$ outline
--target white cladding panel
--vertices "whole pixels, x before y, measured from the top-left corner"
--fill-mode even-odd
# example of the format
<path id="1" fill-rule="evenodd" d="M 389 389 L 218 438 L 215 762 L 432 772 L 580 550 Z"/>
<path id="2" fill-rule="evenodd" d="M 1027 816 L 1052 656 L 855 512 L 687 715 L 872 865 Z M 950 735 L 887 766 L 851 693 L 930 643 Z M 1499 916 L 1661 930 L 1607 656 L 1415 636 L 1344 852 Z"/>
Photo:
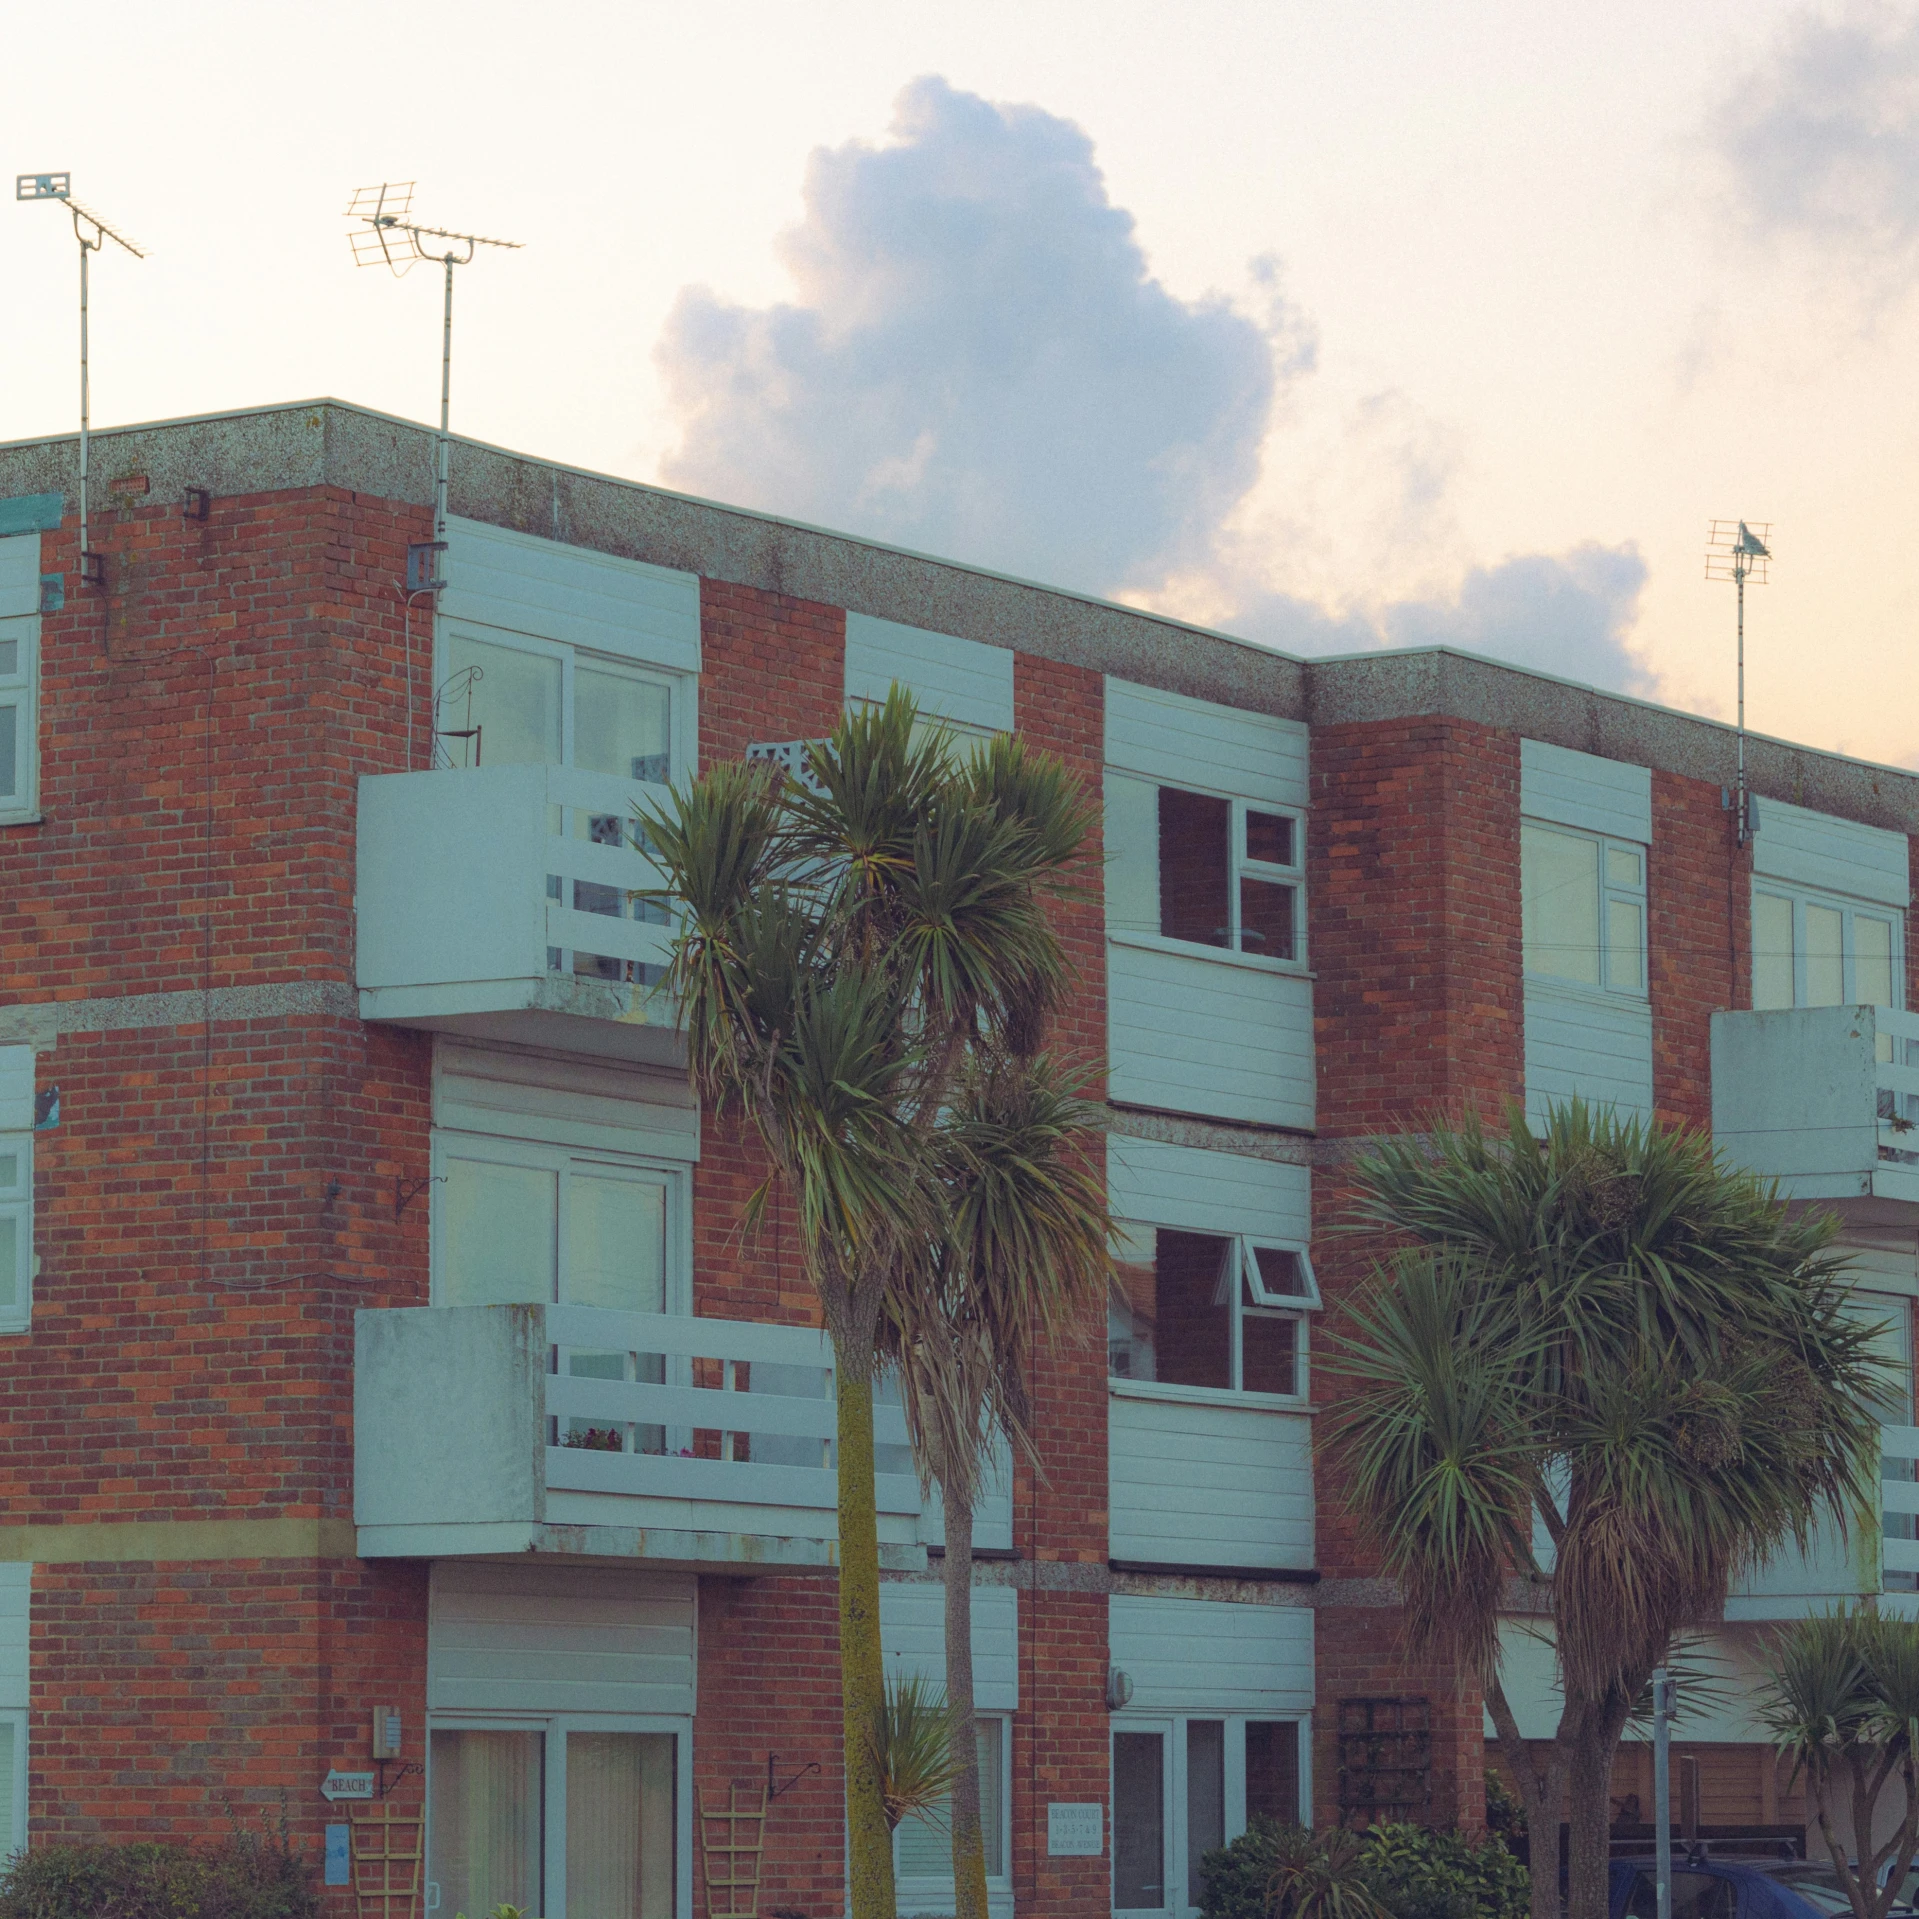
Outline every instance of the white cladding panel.
<path id="1" fill-rule="evenodd" d="M 1579 828 L 1650 846 L 1652 835 L 1650 769 L 1523 738 L 1521 742 L 1521 811 L 1528 818 Z"/>
<path id="2" fill-rule="evenodd" d="M 943 1583 L 884 1581 L 880 1589 L 881 1644 L 888 1678 L 919 1678 L 942 1688 L 946 1683 Z M 1018 1707 L 1017 1591 L 1011 1587 L 975 1585 L 972 1595 L 972 1639 L 976 1703 L 982 1711 L 1015 1711 Z"/>
<path id="3" fill-rule="evenodd" d="M 1314 1702 L 1313 1614 L 1311 1608 L 1116 1594 L 1109 1601 L 1110 1662 L 1128 1674 L 1135 1688 L 1128 1709 L 1135 1712 L 1206 1713 L 1288 1716 L 1309 1712 Z"/>
<path id="4" fill-rule="evenodd" d="M 973 1540 L 975 1550 L 1013 1551 L 1013 1468 L 1010 1448 L 1003 1434 L 996 1433 L 990 1442 L 989 1470 L 979 1489 L 974 1511 Z M 929 1546 L 944 1546 L 945 1514 L 938 1485 L 923 1494 L 918 1537 Z"/>
<path id="5" fill-rule="evenodd" d="M 1652 1022 L 1649 1004 L 1640 1000 L 1558 992 L 1530 978 L 1525 988 L 1524 1045 L 1528 1118 L 1541 1121 L 1547 1101 L 1563 1102 L 1576 1095 L 1590 1104 L 1613 1106 L 1622 1117 L 1653 1116 Z"/>
<path id="6" fill-rule="evenodd" d="M 1758 830 L 1753 840 L 1754 874 L 1904 909 L 1910 903 L 1909 850 L 1906 836 L 1766 798 L 1757 801 Z"/>
<path id="7" fill-rule="evenodd" d="M 40 578 L 41 542 L 39 532 L 0 538 L 0 618 L 38 615 L 40 608 Z"/>
<path id="8" fill-rule="evenodd" d="M 0 1046 L 0 1132 L 30 1131 L 32 1127 L 35 1074 L 33 1049 L 23 1045 Z"/>
<path id="9" fill-rule="evenodd" d="M 697 1577 L 575 1564 L 563 1566 L 437 1559 L 431 1569 L 428 1664 L 428 1707 L 438 1711 L 499 1712 L 604 1712 L 687 1715 L 695 1710 Z"/>
<path id="10" fill-rule="evenodd" d="M 701 666 L 698 576 L 457 518 L 448 519 L 447 585 L 437 609 L 444 619 L 469 621 L 591 650 L 674 671 L 697 673 Z"/>
<path id="11" fill-rule="evenodd" d="M 1315 1561 L 1310 1415 L 1252 1406 L 1155 1397 L 1114 1390 L 1108 1401 L 1109 1551 L 1115 1561 L 1170 1566 L 1310 1569 Z"/>
<path id="12" fill-rule="evenodd" d="M 1164 784 L 1195 788 L 1297 809 L 1308 804 L 1308 729 L 1304 724 L 1148 688 L 1110 677 L 1105 680 L 1105 759 L 1108 766 L 1146 776 Z"/>
<path id="13" fill-rule="evenodd" d="M 895 680 L 913 695 L 922 712 L 950 722 L 993 732 L 1010 732 L 1014 726 L 1014 651 L 856 613 L 847 613 L 845 649 L 845 698 L 883 702 Z"/>
<path id="14" fill-rule="evenodd" d="M 543 1141 L 550 1144 L 679 1160 L 699 1158 L 699 1111 L 684 1074 L 468 1043 L 442 1036 L 435 1040 L 433 1121 L 439 1128 Z"/>
<path id="15" fill-rule="evenodd" d="M 0 1562 L 0 1710 L 25 1711 L 28 1707 L 29 1614 L 32 1564 L 20 1562 Z"/>
<path id="16" fill-rule="evenodd" d="M 1244 1233 L 1282 1244 L 1303 1244 L 1310 1238 L 1311 1174 L 1307 1167 L 1108 1133 L 1107 1170 L 1110 1208 L 1116 1218 L 1200 1233 Z"/>
<path id="17" fill-rule="evenodd" d="M 1111 940 L 1107 947 L 1110 1097 L 1118 1102 L 1185 1113 L 1297 1128 L 1311 1128 L 1315 1109 L 1311 981 L 1305 977 Z"/>

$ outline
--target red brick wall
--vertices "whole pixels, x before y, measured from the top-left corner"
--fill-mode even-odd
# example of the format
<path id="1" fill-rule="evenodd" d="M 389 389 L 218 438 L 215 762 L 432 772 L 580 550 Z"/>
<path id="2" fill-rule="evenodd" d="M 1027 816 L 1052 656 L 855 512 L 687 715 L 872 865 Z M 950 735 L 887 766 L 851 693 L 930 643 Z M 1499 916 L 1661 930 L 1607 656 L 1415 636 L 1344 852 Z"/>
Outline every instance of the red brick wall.
<path id="1" fill-rule="evenodd" d="M 1750 851 L 1737 848 L 1731 814 L 1722 806 L 1719 786 L 1655 770 L 1652 779 L 1653 835 L 1648 874 L 1648 925 L 1655 1109 L 1661 1122 L 1711 1126 L 1710 1020 L 1714 1010 L 1750 1005 Z"/>

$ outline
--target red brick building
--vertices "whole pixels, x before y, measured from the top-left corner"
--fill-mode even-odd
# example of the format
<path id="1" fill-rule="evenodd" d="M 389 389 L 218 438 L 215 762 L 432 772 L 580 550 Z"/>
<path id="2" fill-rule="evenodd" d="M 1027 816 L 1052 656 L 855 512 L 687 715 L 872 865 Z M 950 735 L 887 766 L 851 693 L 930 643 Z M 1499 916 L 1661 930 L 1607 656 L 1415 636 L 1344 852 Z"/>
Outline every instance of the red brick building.
<path id="1" fill-rule="evenodd" d="M 70 440 L 0 447 L 0 1356 L 7 1412 L 0 1550 L 0 1819 L 6 1844 L 214 1832 L 233 1803 L 278 1805 L 316 1853 L 346 1808 L 320 1795 L 328 1772 L 374 1774 L 380 1805 L 430 1817 L 415 1909 L 657 1919 L 711 1911 L 701 1811 L 773 1784 L 758 1910 L 819 1918 L 842 1910 L 829 1354 L 783 1221 L 741 1237 L 754 1153 L 698 1111 L 652 991 L 667 931 L 630 897 L 652 871 L 621 830 L 636 796 L 759 744 L 810 738 L 897 680 L 962 735 L 1018 728 L 1104 794 L 1105 894 L 1066 916 L 1077 998 L 1061 1036 L 1104 1080 L 1121 1271 L 1105 1339 L 1059 1355 L 1035 1386 L 1046 1473 L 1008 1465 L 980 1516 L 976 1652 L 994 1903 L 1009 1913 L 1189 1912 L 1194 1860 L 1257 1813 L 1478 1823 L 1485 1747 L 1479 1699 L 1401 1655 L 1396 1612 L 1313 1445 L 1314 1320 L 1365 1272 L 1364 1248 L 1335 1236 L 1354 1148 L 1433 1113 L 1580 1093 L 1702 1126 L 1803 1197 L 1841 1205 L 1871 1299 L 1909 1355 L 1919 1166 L 1903 1146 L 1911 775 L 1755 741 L 1761 834 L 1740 849 L 1722 804 L 1734 743 L 1722 726 L 1447 652 L 1301 661 L 1135 611 L 474 445 L 456 445 L 442 588 L 407 591 L 408 547 L 431 536 L 432 438 L 411 425 L 326 402 L 97 436 L 99 587 L 80 586 Z M 938 1518 L 923 1511 L 895 1412 L 882 1409 L 880 1498 L 888 1664 L 939 1676 Z M 1888 1491 L 1886 1536 L 1756 1578 L 1718 1637 L 1737 1666 L 1763 1623 L 1839 1592 L 1914 1586 L 1910 1486 Z M 1737 1705 L 1698 1735 L 1708 1818 L 1783 1817 L 1779 1785 Z M 939 1834 L 908 1825 L 898 1838 L 902 1912 L 951 1910 Z"/>

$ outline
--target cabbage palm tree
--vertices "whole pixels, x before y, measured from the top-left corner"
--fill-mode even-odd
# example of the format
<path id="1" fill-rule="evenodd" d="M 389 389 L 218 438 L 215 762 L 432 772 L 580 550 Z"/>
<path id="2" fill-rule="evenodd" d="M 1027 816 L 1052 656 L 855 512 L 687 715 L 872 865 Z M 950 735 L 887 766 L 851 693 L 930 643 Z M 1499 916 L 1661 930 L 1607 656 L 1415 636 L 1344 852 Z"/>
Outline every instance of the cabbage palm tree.
<path id="1" fill-rule="evenodd" d="M 957 1919 L 987 1919 L 986 1869 L 974 1724 L 971 1618 L 974 1519 L 993 1436 L 1000 1433 L 1034 1457 L 1026 1384 L 1039 1345 L 1080 1333 L 1105 1298 L 1111 1272 L 1105 1183 L 1093 1153 L 1100 1143 L 1098 1109 L 1074 1097 L 1054 1060 L 979 1043 L 970 1048 L 933 1146 L 932 1165 L 944 1212 L 940 1230 L 921 1244 L 922 1260 L 906 1262 L 887 1306 L 900 1366 L 903 1402 L 921 1475 L 943 1498 L 946 1691 L 966 1745 L 953 1787 L 951 1824 Z"/>
<path id="2" fill-rule="evenodd" d="M 1402 1591 L 1413 1638 L 1456 1659 L 1479 1679 L 1537 1845 L 1550 1849 L 1565 1806 L 1570 1822 L 1570 1919 L 1605 1919 L 1609 1775 L 1621 1733 L 1651 1674 L 1688 1626 L 1718 1617 L 1730 1584 L 1788 1541 L 1803 1547 L 1821 1514 L 1844 1526 L 1863 1510 L 1876 1473 L 1879 1377 L 1866 1328 L 1846 1314 L 1841 1262 L 1828 1252 L 1831 1220 L 1790 1212 L 1765 1185 L 1722 1166 L 1701 1134 L 1618 1119 L 1574 1101 L 1551 1112 L 1541 1141 L 1516 1109 L 1499 1137 L 1473 1120 L 1387 1141 L 1356 1166 L 1359 1223 L 1409 1240 L 1347 1317 L 1336 1363 L 1345 1376 L 1328 1434 L 1354 1503 Z M 1549 1609 L 1564 1710 L 1543 1755 L 1523 1742 L 1499 1672 L 1498 1609 L 1508 1578 L 1545 1575 L 1534 1555 L 1535 1528 L 1550 1545 Z M 1558 1912 L 1551 1871 L 1534 1874 L 1535 1919 Z"/>
<path id="3" fill-rule="evenodd" d="M 798 1214 L 798 1246 L 835 1350 L 843 1731 L 853 1919 L 892 1919 L 892 1847 L 871 1729 L 885 1702 L 879 1642 L 873 1411 L 884 1299 L 942 1223 L 929 1146 L 971 1045 L 1026 1046 L 1066 972 L 1045 908 L 1078 853 L 1087 813 L 1063 768 L 1012 740 L 997 740 L 961 762 L 944 735 L 917 731 L 914 704 L 896 688 L 883 707 L 849 712 L 791 780 L 763 765 L 721 764 L 640 821 L 680 920 L 665 984 L 685 1024 L 692 1077 L 714 1114 L 739 1117 L 761 1140 L 773 1172 L 748 1203 L 746 1225 L 757 1222 L 775 1182 L 790 1192 Z"/>

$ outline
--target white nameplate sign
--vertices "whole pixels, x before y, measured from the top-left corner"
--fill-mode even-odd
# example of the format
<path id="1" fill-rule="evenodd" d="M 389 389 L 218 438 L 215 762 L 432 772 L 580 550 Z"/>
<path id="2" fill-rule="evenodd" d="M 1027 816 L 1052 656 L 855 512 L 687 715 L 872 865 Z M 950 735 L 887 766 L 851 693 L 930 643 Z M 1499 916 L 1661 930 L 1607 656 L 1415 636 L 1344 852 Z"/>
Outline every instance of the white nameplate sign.
<path id="1" fill-rule="evenodd" d="M 1049 1802 L 1047 1810 L 1048 1854 L 1054 1857 L 1099 1857 L 1103 1850 L 1103 1807 L 1100 1802 L 1082 1803 Z"/>

